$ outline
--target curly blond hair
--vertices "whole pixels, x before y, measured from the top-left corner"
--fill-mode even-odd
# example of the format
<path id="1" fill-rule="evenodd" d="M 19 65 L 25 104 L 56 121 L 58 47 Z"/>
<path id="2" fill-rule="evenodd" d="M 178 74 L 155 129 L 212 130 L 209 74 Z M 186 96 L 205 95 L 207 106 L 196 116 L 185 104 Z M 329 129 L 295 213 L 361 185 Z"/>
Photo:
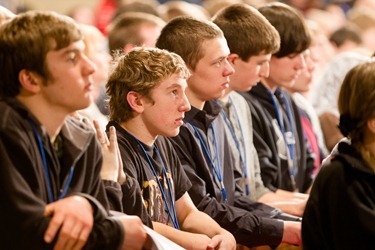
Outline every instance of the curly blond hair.
<path id="1" fill-rule="evenodd" d="M 132 109 L 128 103 L 126 96 L 130 91 L 134 91 L 148 98 L 152 101 L 151 96 L 151 92 L 160 82 L 174 74 L 178 73 L 182 78 L 187 79 L 190 75 L 190 73 L 181 57 L 174 53 L 159 49 L 138 47 L 132 50 L 127 54 L 118 56 L 115 60 L 115 66 L 109 78 L 106 88 L 107 93 L 109 97 L 110 119 L 117 122 L 125 122 L 134 116 Z"/>

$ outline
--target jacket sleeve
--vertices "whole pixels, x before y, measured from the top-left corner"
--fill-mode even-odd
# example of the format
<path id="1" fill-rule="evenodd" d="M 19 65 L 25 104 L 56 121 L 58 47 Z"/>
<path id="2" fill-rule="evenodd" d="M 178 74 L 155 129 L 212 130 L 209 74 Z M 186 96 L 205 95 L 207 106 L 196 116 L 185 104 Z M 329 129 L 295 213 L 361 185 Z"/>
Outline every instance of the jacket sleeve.
<path id="1" fill-rule="evenodd" d="M 249 159 L 251 160 L 253 165 L 254 165 L 253 172 L 254 170 L 254 177 L 255 187 L 253 192 L 255 192 L 254 196 L 255 200 L 257 200 L 265 194 L 271 192 L 272 192 L 269 188 L 265 187 L 263 181 L 261 177 L 260 163 L 259 162 L 258 154 L 254 146 L 254 144 L 252 144 L 251 147 L 252 157 Z"/>
<path id="2" fill-rule="evenodd" d="M 269 124 L 265 121 L 262 121 L 263 117 L 259 114 L 253 106 L 249 101 L 249 107 L 250 105 L 253 124 L 253 131 L 254 145 L 256 149 L 258 156 L 260 168 L 261 177 L 263 181 L 264 186 L 275 192 L 278 188 L 274 183 L 278 183 L 278 179 L 279 171 L 278 166 L 274 164 L 274 160 L 278 161 L 278 159 L 273 159 L 273 152 L 277 152 L 277 148 L 271 148 L 272 143 L 269 143 L 265 140 L 268 138 L 274 138 L 275 136 L 270 134 L 274 128 L 268 129 L 263 127 L 262 124 Z"/>
<path id="3" fill-rule="evenodd" d="M 44 216 L 44 211 L 47 204 L 47 197 L 45 189 L 45 182 L 40 160 L 37 156 L 39 152 L 31 147 L 37 148 L 36 144 L 30 134 L 24 133 L 20 127 L 3 130 L 0 133 L 0 194 L 1 198 L 0 213 L 1 218 L 0 228 L 1 234 L 0 249 L 52 249 L 55 242 L 48 244 L 44 242 L 43 237 L 50 221 L 49 217 Z M 96 184 L 93 183 L 93 191 L 89 200 L 93 206 L 95 212 L 94 217 L 94 226 L 87 243 L 85 249 L 103 249 L 107 248 L 117 249 L 122 243 L 124 236 L 124 231 L 122 225 L 109 217 L 105 208 L 94 198 L 96 194 L 105 192 L 101 181 L 97 172 L 92 175 L 97 177 Z M 103 201 L 107 199 L 103 196 Z"/>
<path id="4" fill-rule="evenodd" d="M 253 213 L 217 200 L 214 194 L 209 192 L 214 192 L 210 180 L 205 181 L 202 176 L 205 174 L 206 169 L 200 165 L 198 158 L 197 160 L 198 155 L 202 155 L 199 148 L 194 148 L 194 142 L 192 138 L 188 139 L 190 134 L 186 127 L 181 127 L 180 134 L 176 137 L 170 138 L 180 158 L 183 167 L 192 184 L 189 194 L 198 209 L 206 213 L 216 221 L 221 226 L 233 234 L 239 244 L 245 245 L 250 247 L 262 245 L 266 245 L 277 246 L 281 241 L 283 230 L 283 222 L 268 218 L 261 217 Z"/>
<path id="5" fill-rule="evenodd" d="M 123 212 L 122 199 L 123 195 L 121 187 L 121 185 L 117 182 L 109 180 L 103 180 L 103 184 L 104 184 L 108 200 L 109 204 L 109 208 L 116 211 Z"/>

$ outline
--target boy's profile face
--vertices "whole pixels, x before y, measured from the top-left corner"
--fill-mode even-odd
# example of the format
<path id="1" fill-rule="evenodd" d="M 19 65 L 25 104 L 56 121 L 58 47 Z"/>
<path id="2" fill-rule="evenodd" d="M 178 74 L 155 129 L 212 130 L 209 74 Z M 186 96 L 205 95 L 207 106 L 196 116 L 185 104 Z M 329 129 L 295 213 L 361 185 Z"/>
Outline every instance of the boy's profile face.
<path id="1" fill-rule="evenodd" d="M 308 49 L 303 52 L 303 53 L 306 65 L 306 66 L 301 72 L 301 73 L 296 80 L 295 83 L 292 88 L 292 92 L 305 92 L 309 91 L 311 85 L 313 80 L 313 73 L 315 69 L 316 60 L 311 53 L 309 49 Z"/>
<path id="2" fill-rule="evenodd" d="M 187 86 L 186 79 L 181 78 L 180 74 L 176 73 L 171 76 L 161 81 L 155 88 L 151 90 L 151 100 L 146 97 L 141 97 L 144 101 L 144 108 L 142 114 L 144 123 L 150 135 L 155 139 L 158 135 L 165 136 L 175 136 L 179 134 L 179 129 L 183 124 L 184 113 L 190 110 L 190 105 L 185 93 L 186 88 Z"/>
<path id="3" fill-rule="evenodd" d="M 92 95 L 93 83 L 91 75 L 95 72 L 95 66 L 87 57 L 84 53 L 85 44 L 80 40 L 69 45 L 69 46 L 59 50 L 52 50 L 47 53 L 46 58 L 46 63 L 49 74 L 48 79 L 45 79 L 45 84 L 40 84 L 43 97 L 51 106 L 69 113 L 88 107 L 92 100 Z"/>
<path id="4" fill-rule="evenodd" d="M 271 88 L 276 87 L 281 87 L 290 88 L 294 85 L 295 81 L 300 74 L 302 69 L 306 68 L 304 57 L 302 53 L 295 53 L 284 57 L 279 58 L 272 56 L 270 63 L 270 71 L 268 79 L 267 77 L 267 82 Z"/>
<path id="5" fill-rule="evenodd" d="M 271 54 L 261 54 L 259 55 L 251 56 L 248 61 L 244 61 L 236 55 L 233 55 L 236 58 L 231 60 L 232 55 L 229 55 L 230 62 L 235 71 L 235 73 L 229 78 L 231 79 L 230 86 L 231 89 L 237 91 L 249 91 L 252 87 L 257 85 L 261 78 L 268 77 L 269 73 L 269 63 L 271 58 Z"/>
<path id="6" fill-rule="evenodd" d="M 210 40 L 204 41 L 201 48 L 204 56 L 197 63 L 194 71 L 192 71 L 192 75 L 188 81 L 188 91 L 202 102 L 219 98 L 222 96 L 229 85 L 229 76 L 235 72 L 227 60 L 229 53 L 229 49 L 226 41 L 224 37 L 219 37 Z"/>

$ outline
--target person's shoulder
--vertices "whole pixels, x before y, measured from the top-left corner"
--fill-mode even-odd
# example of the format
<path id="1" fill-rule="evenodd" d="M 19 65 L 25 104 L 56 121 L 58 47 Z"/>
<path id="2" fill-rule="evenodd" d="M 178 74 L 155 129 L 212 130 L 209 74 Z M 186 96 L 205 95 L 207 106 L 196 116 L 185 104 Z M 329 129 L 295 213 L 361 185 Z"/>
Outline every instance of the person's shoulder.
<path id="1" fill-rule="evenodd" d="M 17 112 L 17 109 L 4 100 L 0 99 L 0 127 L 2 130 L 10 128 L 13 128 L 18 127 L 14 125 L 22 123 L 23 118 L 22 117 L 23 115 L 27 118 L 27 112 L 28 111 L 24 110 L 23 114 L 20 112 Z"/>

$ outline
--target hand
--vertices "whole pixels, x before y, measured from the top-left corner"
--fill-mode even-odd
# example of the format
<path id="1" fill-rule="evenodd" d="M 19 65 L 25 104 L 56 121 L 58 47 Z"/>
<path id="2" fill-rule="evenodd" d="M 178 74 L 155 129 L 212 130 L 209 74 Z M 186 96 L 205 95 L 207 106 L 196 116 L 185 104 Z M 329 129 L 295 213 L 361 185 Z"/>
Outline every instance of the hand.
<path id="1" fill-rule="evenodd" d="M 198 250 L 211 250 L 215 249 L 215 242 L 211 242 L 213 241 L 207 236 L 203 234 L 194 234 L 193 241 L 192 239 L 191 245 L 192 246 L 187 249 Z M 211 245 L 211 244 L 214 246 L 213 248 Z"/>
<path id="2" fill-rule="evenodd" d="M 86 242 L 91 232 L 94 221 L 92 207 L 88 200 L 80 196 L 72 196 L 70 197 L 64 198 L 55 202 L 48 204 L 45 209 L 45 216 L 51 216 L 52 218 L 44 235 L 44 239 L 47 243 L 51 243 L 60 229 L 56 243 L 53 250 L 66 249 L 70 249 L 75 250 L 82 249 Z"/>
<path id="3" fill-rule="evenodd" d="M 135 249 L 133 250 L 141 249 L 146 248 L 144 249 L 148 249 L 151 247 L 147 246 L 149 243 L 147 234 L 143 224 L 142 223 L 139 217 L 135 216 L 125 215 L 122 216 L 116 216 L 116 218 L 120 220 L 122 223 L 124 227 L 125 231 L 125 236 L 122 248 L 123 250 L 130 249 Z"/>
<path id="4" fill-rule="evenodd" d="M 216 249 L 231 250 L 235 250 L 236 248 L 236 241 L 233 235 L 227 231 L 224 231 L 223 233 L 216 235 L 211 239 L 211 242 L 207 248 L 208 249 L 212 249 L 212 250 Z"/>
<path id="5" fill-rule="evenodd" d="M 282 240 L 282 242 L 290 244 L 299 245 L 301 245 L 302 241 L 301 236 L 301 224 L 300 222 L 284 221 L 284 230 Z"/>
<path id="6" fill-rule="evenodd" d="M 126 177 L 123 168 L 123 164 L 117 141 L 116 129 L 112 125 L 110 128 L 110 136 L 109 141 L 107 136 L 101 128 L 98 122 L 94 119 L 93 123 L 96 134 L 99 141 L 101 145 L 103 156 L 103 164 L 101 172 L 101 178 L 105 180 L 109 180 L 116 181 L 122 184 L 125 182 Z M 86 121 L 87 124 L 87 118 Z"/>

